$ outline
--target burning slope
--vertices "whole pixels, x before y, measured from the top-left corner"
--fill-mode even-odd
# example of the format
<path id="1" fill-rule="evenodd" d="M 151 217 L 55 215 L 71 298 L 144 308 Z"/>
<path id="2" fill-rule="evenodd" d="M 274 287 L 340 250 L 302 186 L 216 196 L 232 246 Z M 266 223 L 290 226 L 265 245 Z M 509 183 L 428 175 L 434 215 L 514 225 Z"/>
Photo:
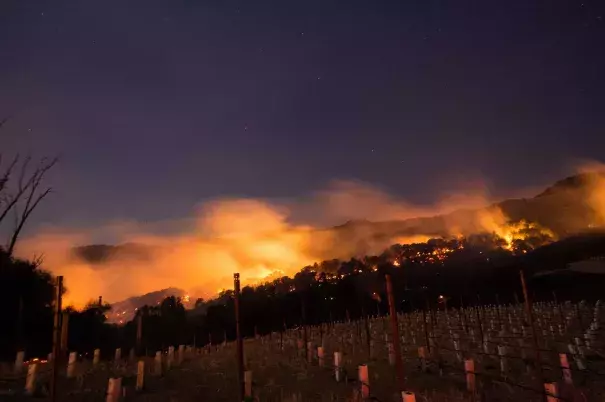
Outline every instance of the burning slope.
<path id="1" fill-rule="evenodd" d="M 497 236 L 503 248 L 522 250 L 528 244 L 539 244 L 541 240 L 584 230 L 591 225 L 605 223 L 602 201 L 605 187 L 601 175 L 574 187 L 558 186 L 534 198 L 509 200 L 483 208 L 477 207 L 479 199 L 487 200 L 484 196 L 468 197 L 459 203 L 424 207 L 414 206 L 371 187 L 340 183 L 330 190 L 319 193 L 305 203 L 277 204 L 259 200 L 222 200 L 203 205 L 197 217 L 178 234 L 166 235 L 140 225 L 112 225 L 87 231 L 66 230 L 41 232 L 23 241 L 18 251 L 21 256 L 45 254 L 45 266 L 53 272 L 65 275 L 68 289 L 67 302 L 80 306 L 100 295 L 110 302 L 172 286 L 186 291 L 193 297 L 213 297 L 218 289 L 231 287 L 233 272 L 240 272 L 243 284 L 256 283 L 273 274 L 292 275 L 308 264 L 332 258 L 346 259 L 354 256 L 375 255 L 395 243 L 413 243 L 424 242 L 431 238 L 470 238 L 473 234 L 484 233 Z M 316 229 L 316 225 L 295 223 L 302 210 L 308 216 L 321 216 L 323 221 L 354 219 L 346 224 L 328 229 Z M 74 250 L 74 245 L 94 243 L 95 234 L 100 230 L 111 236 L 119 246 L 89 247 Z M 355 221 L 362 216 L 378 221 Z M 433 256 L 438 259 L 447 254 L 445 250 Z"/>

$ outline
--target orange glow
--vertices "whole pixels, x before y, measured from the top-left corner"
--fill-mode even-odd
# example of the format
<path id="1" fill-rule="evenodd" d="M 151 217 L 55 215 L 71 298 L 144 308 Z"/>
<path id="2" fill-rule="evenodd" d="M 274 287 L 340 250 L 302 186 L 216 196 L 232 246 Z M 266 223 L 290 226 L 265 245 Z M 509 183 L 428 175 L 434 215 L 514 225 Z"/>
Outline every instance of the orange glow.
<path id="1" fill-rule="evenodd" d="M 44 268 L 55 274 L 64 275 L 67 289 L 65 304 L 80 307 L 101 295 L 109 303 L 169 287 L 181 288 L 190 298 L 212 298 L 220 291 L 233 288 L 233 272 L 239 272 L 243 286 L 296 273 L 305 266 L 324 260 L 336 258 L 343 260 L 366 255 L 378 255 L 393 244 L 423 243 L 434 237 L 456 237 L 485 232 L 494 233 L 505 240 L 505 248 L 512 248 L 515 240 L 522 239 L 533 224 L 522 222 L 510 224 L 507 216 L 493 204 L 483 187 L 467 190 L 431 205 L 414 205 L 369 185 L 353 182 L 337 182 L 327 189 L 300 200 L 276 203 L 253 199 L 223 199 L 203 204 L 195 217 L 166 223 L 144 224 L 129 222 L 112 223 L 87 230 L 64 228 L 47 228 L 22 239 L 16 250 L 17 256 L 29 258 L 35 255 L 44 255 Z M 72 247 L 97 243 L 95 235 L 111 239 L 114 244 L 134 243 L 146 249 L 144 256 L 120 251 L 113 253 L 110 260 L 94 264 L 73 255 Z M 590 222 L 595 225 L 605 224 L 605 187 L 603 180 L 595 182 L 585 200 L 595 209 L 595 216 Z M 332 228 L 347 221 L 366 218 L 378 225 L 350 225 L 344 228 Z M 441 261 L 454 250 L 444 248 L 435 250 L 429 257 L 434 261 Z M 425 219 L 441 214 L 438 224 L 424 225 Z M 402 223 L 403 227 L 393 230 L 391 223 Z M 397 266 L 404 263 L 399 259 L 392 262 Z M 419 252 L 416 258 L 425 258 Z"/>

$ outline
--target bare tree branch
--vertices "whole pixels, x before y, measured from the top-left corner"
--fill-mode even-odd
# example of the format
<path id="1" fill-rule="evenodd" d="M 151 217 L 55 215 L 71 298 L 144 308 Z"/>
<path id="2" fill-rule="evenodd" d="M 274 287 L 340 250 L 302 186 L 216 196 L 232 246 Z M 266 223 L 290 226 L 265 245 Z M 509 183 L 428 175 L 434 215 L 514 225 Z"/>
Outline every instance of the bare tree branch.
<path id="1" fill-rule="evenodd" d="M 8 167 L 0 180 L 0 194 L 4 189 L 9 180 L 11 174 L 14 168 L 18 162 L 21 155 L 17 154 L 13 159 L 11 163 Z"/>
<path id="2" fill-rule="evenodd" d="M 23 163 L 18 182 L 17 192 L 13 195 L 9 197 L 6 203 L 0 212 L 0 223 L 2 222 L 11 209 L 13 209 L 17 203 L 28 189 L 35 185 L 36 182 L 41 180 L 45 173 L 52 168 L 57 161 L 56 157 L 49 163 L 43 164 L 47 159 L 45 158 L 41 160 L 40 165 L 29 178 L 26 182 L 25 179 L 27 172 L 27 168 L 31 160 L 31 156 L 28 156 Z M 6 179 L 9 180 L 10 176 Z"/>
<path id="3" fill-rule="evenodd" d="M 40 203 L 52 190 L 50 187 L 43 190 L 40 188 L 46 173 L 58 162 L 57 158 L 51 159 L 43 158 L 38 162 L 38 166 L 30 174 L 30 169 L 32 157 L 28 156 L 23 160 L 18 153 L 0 175 L 0 224 L 3 222 L 9 212 L 13 211 L 15 218 L 14 228 L 8 244 L 7 254 L 12 255 L 17 241 L 27 220 Z M 10 120 L 11 116 L 0 119 L 0 129 Z M 20 163 L 20 167 L 18 177 L 14 180 L 15 170 Z M 20 202 L 24 202 L 23 209 L 21 212 Z M 2 162 L 2 154 L 0 151 L 0 165 Z"/>
<path id="4" fill-rule="evenodd" d="M 45 256 L 43 253 L 38 255 L 39 254 L 34 255 L 33 259 L 32 259 L 31 263 L 37 268 L 41 267 L 44 261 Z"/>
<path id="5" fill-rule="evenodd" d="M 45 158 L 41 160 L 40 164 L 28 180 L 25 183 L 25 177 L 26 165 L 29 164 L 30 157 L 24 163 L 25 168 L 23 168 L 19 180 L 19 189 L 18 196 L 14 197 L 13 201 L 22 197 L 25 192 L 27 192 L 27 196 L 23 210 L 19 215 L 16 202 L 11 206 L 15 208 L 17 218 L 15 225 L 7 250 L 8 255 L 13 254 L 16 243 L 25 224 L 31 214 L 39 204 L 52 190 L 50 187 L 41 192 L 37 192 L 46 174 L 57 162 L 57 158 L 53 159 L 49 161 Z"/>

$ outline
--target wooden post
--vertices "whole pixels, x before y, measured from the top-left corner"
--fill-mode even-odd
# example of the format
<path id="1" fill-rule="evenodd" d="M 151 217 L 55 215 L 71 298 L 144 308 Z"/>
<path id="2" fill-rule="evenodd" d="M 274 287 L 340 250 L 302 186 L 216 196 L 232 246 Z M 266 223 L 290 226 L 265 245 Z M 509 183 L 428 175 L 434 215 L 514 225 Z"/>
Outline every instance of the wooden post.
<path id="1" fill-rule="evenodd" d="M 145 364 L 143 360 L 139 360 L 137 367 L 136 390 L 136 391 L 140 391 L 142 390 L 144 386 L 144 382 Z"/>
<path id="2" fill-rule="evenodd" d="M 543 374 L 538 341 L 537 335 L 534 324 L 533 313 L 531 301 L 529 297 L 524 274 L 524 270 L 519 270 L 520 278 L 524 297 L 525 301 L 525 306 L 528 316 L 528 318 L 532 332 L 532 335 L 534 347 L 534 352 L 536 363 L 537 369 L 537 373 L 539 377 L 540 383 L 544 383 L 543 378 Z"/>
<path id="3" fill-rule="evenodd" d="M 241 334 L 240 323 L 240 280 L 239 273 L 234 273 L 234 298 L 235 312 L 236 334 L 237 363 L 238 373 L 238 383 L 239 401 L 243 401 L 245 396 L 244 371 L 243 348 L 243 342 Z"/>
<path id="4" fill-rule="evenodd" d="M 138 312 L 140 313 L 137 316 L 137 322 L 136 343 L 136 355 L 138 355 L 142 354 L 142 333 L 143 321 L 142 312 Z"/>
<path id="5" fill-rule="evenodd" d="M 53 368 L 50 387 L 51 401 L 56 402 L 57 392 L 56 388 L 59 364 L 60 348 L 61 318 L 62 306 L 63 280 L 63 276 L 58 276 L 56 279 L 55 291 L 54 312 L 53 339 L 53 359 L 52 364 Z"/>
<path id="6" fill-rule="evenodd" d="M 168 350 L 166 362 L 166 368 L 167 370 L 171 369 L 174 363 L 174 347 L 169 345 Z"/>
<path id="7" fill-rule="evenodd" d="M 423 327 L 425 338 L 425 342 L 427 349 L 430 355 L 430 346 L 429 335 L 426 320 L 426 312 L 425 308 L 423 308 L 422 313 Z"/>
<path id="8" fill-rule="evenodd" d="M 301 294 L 301 313 L 302 323 L 303 337 L 304 357 L 308 357 L 309 352 L 308 349 L 308 345 L 306 321 L 306 304 L 304 298 L 304 294 Z"/>
<path id="9" fill-rule="evenodd" d="M 252 371 L 248 370 L 249 371 L 245 371 L 244 375 L 245 389 L 245 397 L 248 398 L 252 398 Z"/>
<path id="10" fill-rule="evenodd" d="M 178 365 L 181 365 L 184 360 L 185 348 L 185 346 L 183 345 L 179 345 L 178 349 L 178 353 L 177 360 Z"/>
<path id="11" fill-rule="evenodd" d="M 162 374 L 162 353 L 161 351 L 157 351 L 155 357 L 155 375 L 159 375 L 158 376 Z"/>
<path id="12" fill-rule="evenodd" d="M 34 395 L 35 389 L 36 380 L 37 368 L 37 364 L 33 363 L 28 366 L 26 382 L 25 389 L 25 393 L 30 396 Z"/>
<path id="13" fill-rule="evenodd" d="M 390 315 L 392 335 L 397 373 L 399 389 L 400 392 L 404 390 L 404 371 L 401 353 L 399 331 L 396 311 L 391 277 L 388 273 L 386 276 L 386 284 Z"/>
<path id="14" fill-rule="evenodd" d="M 69 312 L 65 310 L 62 314 L 61 331 L 61 346 L 60 346 L 62 353 L 66 353 L 68 350 L 68 345 L 69 317 Z"/>
<path id="15" fill-rule="evenodd" d="M 95 349 L 93 355 L 93 366 L 97 366 L 99 364 L 100 360 L 100 349 Z"/>

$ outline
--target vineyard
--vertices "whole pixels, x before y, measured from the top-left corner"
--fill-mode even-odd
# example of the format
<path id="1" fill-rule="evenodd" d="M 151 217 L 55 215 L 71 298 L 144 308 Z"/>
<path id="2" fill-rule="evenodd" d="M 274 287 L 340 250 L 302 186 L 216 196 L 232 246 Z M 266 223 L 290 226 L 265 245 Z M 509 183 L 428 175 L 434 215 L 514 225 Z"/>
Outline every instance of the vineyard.
<path id="1" fill-rule="evenodd" d="M 3 365 L 0 377 L 0 394 L 2 401 L 50 400 L 53 383 L 53 366 L 57 371 L 54 396 L 55 401 L 235 401 L 243 394 L 247 400 L 270 401 L 475 401 L 601 401 L 605 393 L 605 350 L 601 327 L 605 319 L 600 300 L 594 304 L 550 301 L 532 304 L 524 303 L 453 308 L 423 309 L 404 314 L 366 317 L 354 321 L 330 322 L 315 326 L 301 326 L 242 340 L 243 353 L 240 367 L 236 342 L 223 341 L 204 345 L 172 346 L 162 351 L 148 351 L 137 358 L 133 350 L 123 354 L 120 349 L 102 352 L 114 358 L 101 360 L 101 351 L 95 351 L 90 355 L 60 353 L 55 365 L 51 354 L 47 360 L 32 359 L 24 361 L 23 353 L 19 353 L 15 362 Z"/>

